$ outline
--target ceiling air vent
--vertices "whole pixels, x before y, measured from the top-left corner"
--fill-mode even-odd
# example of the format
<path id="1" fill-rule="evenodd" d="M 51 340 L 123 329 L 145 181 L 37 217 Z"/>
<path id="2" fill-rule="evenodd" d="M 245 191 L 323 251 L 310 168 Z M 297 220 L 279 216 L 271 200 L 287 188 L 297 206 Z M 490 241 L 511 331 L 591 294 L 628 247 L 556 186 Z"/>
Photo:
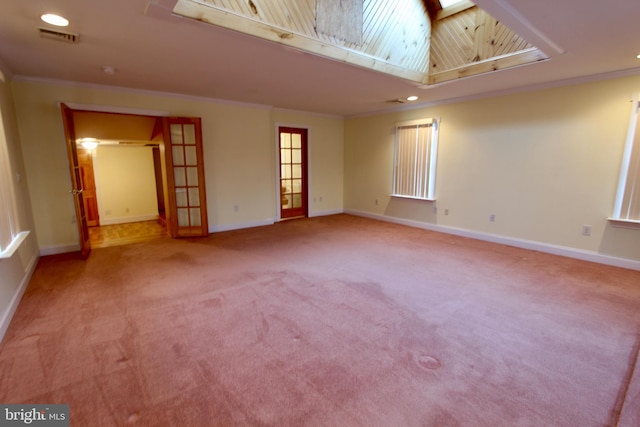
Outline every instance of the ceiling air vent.
<path id="1" fill-rule="evenodd" d="M 51 39 L 62 41 L 70 43 L 78 43 L 79 39 L 79 35 L 76 33 L 62 32 L 64 31 L 50 29 L 46 28 L 38 28 L 39 33 L 41 37 Z"/>

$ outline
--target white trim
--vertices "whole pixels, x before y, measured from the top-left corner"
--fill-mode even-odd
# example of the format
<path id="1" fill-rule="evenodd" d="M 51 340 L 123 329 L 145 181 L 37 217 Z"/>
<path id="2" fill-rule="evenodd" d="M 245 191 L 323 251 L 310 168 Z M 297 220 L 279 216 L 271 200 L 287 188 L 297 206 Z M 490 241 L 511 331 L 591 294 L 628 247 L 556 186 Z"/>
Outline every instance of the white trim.
<path id="1" fill-rule="evenodd" d="M 56 255 L 59 254 L 75 252 L 80 251 L 80 247 L 79 243 L 72 243 L 68 244 L 64 244 L 47 246 L 39 248 L 39 255 L 42 256 Z"/>
<path id="2" fill-rule="evenodd" d="M 628 218 L 630 212 L 627 212 L 623 218 L 622 211 L 622 207 L 627 186 L 629 184 L 628 180 L 628 176 L 634 144 L 638 116 L 640 104 L 638 94 L 633 94 L 631 101 L 630 115 L 625 146 L 621 163 L 620 172 L 614 207 L 612 217 L 612 219 L 622 219 Z"/>
<path id="3" fill-rule="evenodd" d="M 198 102 L 222 104 L 241 106 L 249 108 L 264 109 L 272 109 L 272 105 L 257 104 L 213 98 L 169 92 L 156 91 L 115 86 L 85 83 L 64 80 L 43 78 L 20 75 L 13 76 L 13 81 L 22 81 L 32 83 L 54 85 L 78 88 L 82 88 L 115 92 L 138 94 L 148 96 L 173 98 L 193 101 Z"/>
<path id="4" fill-rule="evenodd" d="M 302 114 L 308 116 L 318 117 L 325 118 L 344 119 L 343 115 L 324 113 L 315 112 L 300 110 L 289 109 L 285 108 L 273 107 L 271 111 L 278 112 L 294 114 Z"/>
<path id="5" fill-rule="evenodd" d="M 242 223 L 236 223 L 209 227 L 209 233 L 213 233 L 229 231 L 258 227 L 272 225 L 276 222 L 274 218 L 268 219 Z"/>
<path id="6" fill-rule="evenodd" d="M 39 256 L 34 254 L 33 258 L 30 261 L 25 271 L 26 274 L 24 276 L 16 290 L 5 312 L 0 320 L 0 341 L 1 343 L 14 315 L 36 267 Z"/>
<path id="7" fill-rule="evenodd" d="M 330 210 L 316 211 L 312 213 L 309 213 L 309 218 L 315 217 L 328 216 L 332 215 L 343 214 L 345 210 L 341 209 L 337 209 L 333 210 Z"/>
<path id="8" fill-rule="evenodd" d="M 211 103 L 240 106 L 244 107 L 312 115 L 322 117 L 332 117 L 348 119 L 365 117 L 401 111 L 407 111 L 482 99 L 534 91 L 556 88 L 636 75 L 640 74 L 640 67 L 627 69 L 548 82 L 538 83 L 526 86 L 495 90 L 483 93 L 456 97 L 422 103 L 406 103 L 388 108 L 360 113 L 343 115 L 337 115 L 301 110 L 275 108 L 274 106 L 265 104 L 257 104 L 169 92 L 135 89 L 117 86 L 101 85 L 76 82 L 64 80 L 43 78 L 21 75 L 12 75 L 11 80 L 18 81 L 102 90 L 107 91 L 140 94 L 150 96 L 157 96 Z M 418 89 L 427 90 L 457 81 L 453 80 L 449 82 L 444 82 L 433 85 L 419 85 Z"/>
<path id="9" fill-rule="evenodd" d="M 4 259 L 11 258 L 22 242 L 26 239 L 30 232 L 31 231 L 22 231 L 16 235 L 8 246 L 2 251 L 0 251 L 0 259 Z"/>
<path id="10" fill-rule="evenodd" d="M 436 201 L 435 197 L 433 198 L 425 198 L 421 197 L 404 195 L 398 194 L 390 194 L 390 197 L 407 199 L 418 200 L 429 202 L 434 202 Z"/>
<path id="11" fill-rule="evenodd" d="M 146 221 L 152 221 L 158 219 L 158 214 L 148 214 L 150 215 L 145 215 L 126 217 L 121 217 L 106 219 L 100 219 L 100 226 L 109 225 L 128 223 Z"/>
<path id="12" fill-rule="evenodd" d="M 613 227 L 625 228 L 630 229 L 639 229 L 640 231 L 640 220 L 636 220 L 617 218 L 612 218 L 614 217 L 606 219 L 611 223 Z"/>
<path id="13" fill-rule="evenodd" d="M 68 107 L 73 110 L 109 113 L 115 113 L 144 116 L 163 117 L 167 117 L 171 115 L 170 112 L 161 110 L 140 109 L 134 108 L 104 105 L 76 103 L 72 102 L 59 101 L 59 103 L 63 102 Z"/>
<path id="14" fill-rule="evenodd" d="M 421 103 L 407 103 L 394 106 L 389 108 L 360 113 L 345 115 L 345 119 L 361 118 L 402 111 L 411 111 L 439 106 L 497 97 L 569 86 L 594 82 L 630 76 L 634 76 L 640 74 L 640 67 L 586 76 L 583 76 L 555 81 L 538 83 L 530 85 L 490 91 L 476 94 L 455 97 Z M 458 81 L 462 79 L 458 79 L 431 85 L 426 85 L 418 86 L 418 89 L 427 90 Z M 473 78 L 473 75 L 465 78 L 466 79 Z M 529 64 L 529 66 L 535 66 L 535 64 Z"/>
<path id="15" fill-rule="evenodd" d="M 523 239 L 515 238 L 454 227 L 433 224 L 412 220 L 371 213 L 363 211 L 347 209 L 344 213 L 408 226 L 443 233 L 510 246 L 531 250 L 597 263 L 640 271 L 640 261 L 626 258 L 621 258 L 573 248 Z"/>
<path id="16" fill-rule="evenodd" d="M 396 122 L 394 127 L 409 127 L 432 124 L 439 120 L 436 118 L 424 118 L 420 119 L 412 120 Z"/>

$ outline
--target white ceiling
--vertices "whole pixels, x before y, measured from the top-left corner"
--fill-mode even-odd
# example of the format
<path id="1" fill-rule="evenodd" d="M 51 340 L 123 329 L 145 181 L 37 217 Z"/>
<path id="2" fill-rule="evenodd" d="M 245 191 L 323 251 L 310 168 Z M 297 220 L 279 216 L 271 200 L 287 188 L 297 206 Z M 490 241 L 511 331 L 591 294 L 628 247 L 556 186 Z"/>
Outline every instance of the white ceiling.
<path id="1" fill-rule="evenodd" d="M 546 61 L 447 83 L 432 87 L 426 87 L 388 75 L 305 53 L 253 37 L 172 15 L 173 0 L 2 0 L 0 15 L 0 58 L 9 68 L 15 78 L 48 79 L 158 91 L 343 116 L 350 116 L 406 107 L 388 102 L 414 94 L 419 96 L 418 104 L 442 102 L 611 76 L 640 74 L 640 24 L 640 0 L 591 1 L 587 0 L 476 0 L 477 4 L 551 57 Z M 80 43 L 73 44 L 41 38 L 36 29 L 41 23 L 38 17 L 44 13 L 59 13 L 71 21 L 68 31 L 80 33 Z M 116 67 L 115 75 L 104 74 L 102 66 Z"/>

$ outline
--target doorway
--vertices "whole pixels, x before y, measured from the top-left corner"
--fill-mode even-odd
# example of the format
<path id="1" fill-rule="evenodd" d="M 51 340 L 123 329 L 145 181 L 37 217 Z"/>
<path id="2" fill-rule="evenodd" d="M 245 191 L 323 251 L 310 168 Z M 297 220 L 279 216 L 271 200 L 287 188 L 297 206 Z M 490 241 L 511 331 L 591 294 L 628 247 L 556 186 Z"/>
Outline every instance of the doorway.
<path id="1" fill-rule="evenodd" d="M 78 109 L 73 109 L 61 104 L 74 187 L 71 193 L 75 196 L 82 252 L 83 256 L 87 257 L 92 247 L 114 246 L 171 236 L 171 237 L 208 235 L 200 118 L 175 118 Z M 176 198 L 176 193 L 188 192 L 187 204 L 189 223 L 188 231 L 179 217 L 182 211 L 183 198 Z M 105 189 L 109 183 L 111 198 L 107 201 L 104 190 L 102 194 L 103 204 L 99 204 L 101 181 Z M 140 210 L 140 198 L 131 190 L 138 186 L 147 202 Z M 189 179 L 188 183 L 177 188 L 180 181 L 178 174 L 183 169 Z M 83 138 L 97 141 L 99 147 L 83 148 Z M 184 166 L 178 165 L 181 161 L 176 154 L 181 152 L 186 158 Z M 132 160 L 127 159 L 126 152 L 136 152 Z M 177 127 L 185 130 L 182 135 L 176 131 Z M 94 169 L 96 158 L 99 167 Z"/>
<path id="2" fill-rule="evenodd" d="M 162 172 L 156 160 L 159 155 L 159 148 L 157 144 L 139 142 L 123 144 L 104 141 L 93 150 L 79 149 L 79 158 L 85 156 L 91 160 L 82 175 L 85 195 L 95 194 L 94 198 L 85 196 L 85 201 L 91 246 L 94 248 L 116 246 L 168 237 L 164 205 L 164 192 L 162 184 Z M 83 179 L 95 175 L 95 179 Z M 91 208 L 93 198 L 95 208 Z M 91 190 L 91 181 L 95 183 Z"/>
<path id="3" fill-rule="evenodd" d="M 307 161 L 307 129 L 287 127 L 278 127 L 279 154 L 279 174 L 280 196 L 280 218 L 283 220 L 308 216 Z"/>

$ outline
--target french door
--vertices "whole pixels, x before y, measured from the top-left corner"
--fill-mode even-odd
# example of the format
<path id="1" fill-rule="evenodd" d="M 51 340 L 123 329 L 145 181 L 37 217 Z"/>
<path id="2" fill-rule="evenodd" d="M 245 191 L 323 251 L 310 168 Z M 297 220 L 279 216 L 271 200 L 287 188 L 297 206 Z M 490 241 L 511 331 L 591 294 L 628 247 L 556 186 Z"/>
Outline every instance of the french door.
<path id="1" fill-rule="evenodd" d="M 299 217 L 305 217 L 308 215 L 307 166 L 307 129 L 303 129 L 286 127 L 279 127 L 278 131 L 279 141 L 279 160 L 280 208 L 280 219 L 287 219 Z"/>
<path id="2" fill-rule="evenodd" d="M 77 223 L 80 241 L 81 254 L 83 258 L 87 258 L 91 251 L 90 237 L 84 200 L 83 188 L 82 169 L 79 163 L 73 116 L 73 110 L 63 103 L 60 103 L 69 163 L 72 188 L 69 192 L 73 195 Z"/>
<path id="3" fill-rule="evenodd" d="M 208 226 L 206 202 L 202 139 L 200 118 L 172 118 L 163 118 L 163 131 L 166 163 L 167 167 L 167 185 L 169 202 L 167 214 L 168 232 L 173 237 L 208 236 Z"/>
<path id="4" fill-rule="evenodd" d="M 97 199 L 97 190 L 95 181 L 92 151 L 85 148 L 78 150 L 77 148 L 79 167 L 81 171 L 82 186 L 83 190 L 82 194 L 83 198 L 86 217 L 88 226 L 91 227 L 99 226 L 99 213 Z"/>

